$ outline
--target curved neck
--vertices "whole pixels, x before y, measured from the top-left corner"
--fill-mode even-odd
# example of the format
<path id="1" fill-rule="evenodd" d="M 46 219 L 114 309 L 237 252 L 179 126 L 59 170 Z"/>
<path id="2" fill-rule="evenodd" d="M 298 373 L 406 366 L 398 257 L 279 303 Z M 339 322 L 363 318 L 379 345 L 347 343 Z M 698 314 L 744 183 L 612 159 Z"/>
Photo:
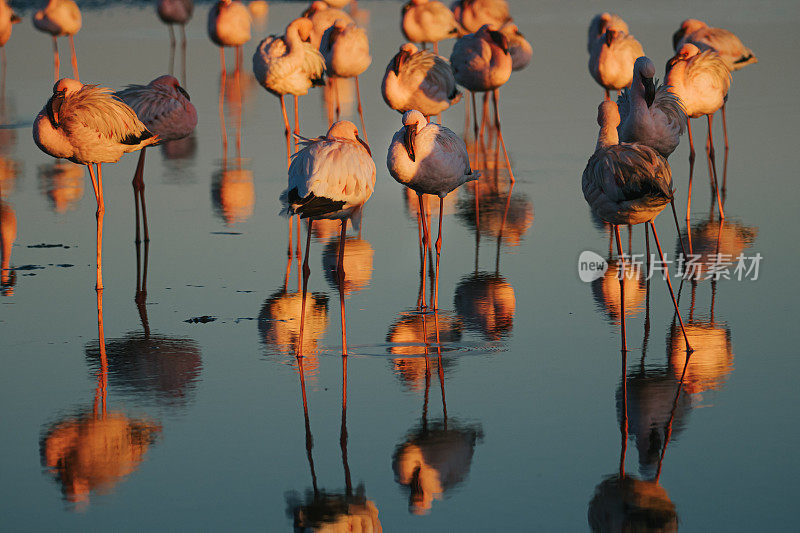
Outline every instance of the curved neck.
<path id="1" fill-rule="evenodd" d="M 619 144 L 619 138 L 617 128 L 609 124 L 603 124 L 601 127 L 596 146 L 596 151 L 608 147 Z"/>

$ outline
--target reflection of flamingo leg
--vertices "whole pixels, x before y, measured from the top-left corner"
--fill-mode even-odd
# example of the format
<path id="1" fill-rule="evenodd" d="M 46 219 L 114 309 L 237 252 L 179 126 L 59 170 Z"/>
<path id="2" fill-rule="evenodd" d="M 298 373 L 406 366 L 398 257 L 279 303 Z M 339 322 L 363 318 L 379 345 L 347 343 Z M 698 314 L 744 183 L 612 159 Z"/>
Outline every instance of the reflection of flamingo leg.
<path id="1" fill-rule="evenodd" d="M 344 291 L 345 278 L 344 263 L 344 252 L 347 220 L 342 218 L 337 267 L 337 276 L 339 283 L 340 306 L 341 310 L 342 348 L 342 355 L 347 357 L 346 323 L 345 316 Z"/>
<path id="2" fill-rule="evenodd" d="M 620 479 L 624 479 L 625 475 L 625 460 L 627 448 L 628 434 L 628 422 L 627 399 L 627 352 L 623 348 L 621 355 L 622 377 L 621 375 L 622 399 L 622 419 L 620 423 L 621 441 L 621 446 L 619 468 L 619 475 Z"/>
<path id="3" fill-rule="evenodd" d="M 422 273 L 423 284 L 422 297 L 422 303 L 421 308 L 426 308 L 425 297 L 425 292 L 424 281 L 426 278 L 426 269 L 427 251 L 430 243 L 428 229 L 426 219 L 424 202 L 422 193 L 417 193 L 419 205 L 419 210 L 423 233 L 423 250 Z"/>
<path id="4" fill-rule="evenodd" d="M 284 95 L 280 95 L 281 109 L 285 127 L 284 131 L 286 140 L 287 162 L 287 170 L 290 165 L 291 153 L 291 145 L 290 136 L 291 130 L 285 104 Z"/>
<path id="5" fill-rule="evenodd" d="M 307 244 L 306 243 L 305 259 L 303 265 L 303 277 L 302 298 L 300 324 L 298 352 L 298 356 L 302 357 L 304 325 L 306 301 L 307 289 L 307 285 L 310 274 L 310 268 L 308 262 L 312 230 L 313 220 L 309 219 L 308 223 Z"/>
<path id="6" fill-rule="evenodd" d="M 677 217 L 674 199 L 674 195 L 670 202 L 671 208 L 673 215 L 674 223 L 675 221 L 677 235 L 679 236 L 679 242 L 681 247 L 681 251 L 684 257 L 686 257 L 686 252 L 684 247 L 683 240 L 680 236 L 680 232 L 679 223 Z M 647 229 L 647 226 L 644 227 Z M 647 237 L 647 230 L 646 235 Z M 649 247 L 649 240 L 648 245 Z M 649 258 L 649 251 L 648 256 Z"/>
<path id="7" fill-rule="evenodd" d="M 238 53 L 240 50 L 237 46 L 237 67 L 234 73 L 234 76 L 236 95 L 238 99 L 238 111 L 236 114 L 236 156 L 239 161 L 241 161 L 241 144 L 242 122 L 242 111 L 243 99 L 240 80 L 241 80 L 241 73 L 238 67 Z"/>
<path id="8" fill-rule="evenodd" d="M 97 240 L 96 257 L 97 269 L 96 290 L 103 291 L 102 274 L 102 238 L 104 211 L 104 204 L 102 184 L 102 176 L 101 163 L 96 164 L 96 176 L 91 164 L 88 165 L 92 182 L 96 197 L 97 205 L 96 217 L 97 225 Z"/>
<path id="9" fill-rule="evenodd" d="M 360 94 L 359 81 L 358 76 L 356 76 L 355 81 L 357 97 L 357 107 L 360 118 L 361 126 L 361 132 L 363 133 L 365 142 L 368 144 L 368 140 L 364 119 L 361 100 Z"/>
<path id="10" fill-rule="evenodd" d="M 626 339 L 625 314 L 625 303 L 624 280 L 626 275 L 625 270 L 625 261 L 623 258 L 620 266 L 621 267 L 619 280 L 620 284 L 620 311 L 621 333 L 621 349 L 624 354 L 627 350 Z M 618 257 L 622 257 L 623 253 L 620 235 L 619 226 L 614 224 L 614 230 L 617 248 Z"/>
<path id="11" fill-rule="evenodd" d="M 71 50 L 71 60 L 74 78 L 76 81 L 80 81 L 79 79 L 79 75 L 77 62 L 77 58 L 75 50 L 74 41 L 73 35 L 69 35 L 69 38 Z"/>
<path id="12" fill-rule="evenodd" d="M 170 75 L 173 75 L 174 69 L 174 61 L 175 57 L 176 41 L 174 33 L 173 25 L 168 23 L 168 27 L 170 39 L 170 50 L 169 71 Z"/>
<path id="13" fill-rule="evenodd" d="M 664 273 L 666 280 L 676 313 L 677 313 L 685 341 L 687 352 L 691 353 L 693 351 L 690 345 L 687 337 L 682 319 L 670 280 L 668 269 L 666 265 L 655 226 L 651 220 L 649 224 L 652 230 L 654 238 L 659 254 L 660 261 L 664 266 Z"/>
<path id="14" fill-rule="evenodd" d="M 443 209 L 444 211 L 443 202 L 444 198 L 440 196 L 438 236 L 437 240 L 435 244 L 436 248 L 436 269 L 435 278 L 434 301 L 434 305 L 433 307 L 434 311 L 438 310 L 438 299 L 439 277 L 439 272 L 440 258 L 442 243 L 442 227 Z"/>
<path id="15" fill-rule="evenodd" d="M 58 50 L 57 41 L 57 37 L 53 36 L 54 64 L 54 77 L 56 82 L 60 79 L 60 60 Z"/>
<path id="16" fill-rule="evenodd" d="M 105 418 L 106 414 L 107 378 L 108 369 L 107 358 L 104 334 L 102 289 L 97 292 L 97 309 L 98 331 L 98 336 L 100 355 L 100 371 L 98 377 L 98 384 L 96 389 L 94 407 L 93 413 L 96 419 L 98 416 L 98 406 L 100 413 L 100 418 Z"/>
<path id="17" fill-rule="evenodd" d="M 352 483 L 350 470 L 347 455 L 347 449 L 348 435 L 346 425 L 347 397 L 347 357 L 342 357 L 342 412 L 340 436 L 340 444 L 345 480 L 345 493 L 348 498 L 352 496 Z"/>
<path id="18" fill-rule="evenodd" d="M 724 219 L 725 217 L 722 205 L 716 171 L 715 156 L 713 141 L 713 135 L 712 131 L 713 117 L 711 114 L 707 114 L 708 128 L 707 153 L 710 160 L 711 168 L 713 172 L 713 177 L 712 184 L 716 197 L 719 210 L 720 218 Z"/>
<path id="19" fill-rule="evenodd" d="M 497 135 L 499 136 L 508 170 L 511 183 L 514 183 L 515 181 L 510 161 L 504 141 L 502 134 L 502 129 L 500 124 L 498 107 L 499 105 L 499 90 L 495 89 L 493 93 L 493 97 L 495 121 L 497 128 Z"/>

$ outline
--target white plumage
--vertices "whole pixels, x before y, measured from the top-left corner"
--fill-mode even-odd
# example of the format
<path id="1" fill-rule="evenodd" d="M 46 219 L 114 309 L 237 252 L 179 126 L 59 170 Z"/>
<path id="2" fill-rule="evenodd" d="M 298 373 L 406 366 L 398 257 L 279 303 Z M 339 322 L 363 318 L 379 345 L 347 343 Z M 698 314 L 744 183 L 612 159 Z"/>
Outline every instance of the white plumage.
<path id="1" fill-rule="evenodd" d="M 174 24 L 185 25 L 192 16 L 194 7 L 193 0 L 158 0 L 157 11 L 159 17 L 165 24 Z"/>
<path id="2" fill-rule="evenodd" d="M 635 60 L 644 55 L 643 47 L 632 35 L 608 28 L 604 33 L 602 38 L 597 40 L 590 51 L 589 68 L 590 73 L 597 83 L 605 89 L 607 98 L 610 90 L 618 90 L 630 86 L 633 75 L 633 68 Z"/>
<path id="3" fill-rule="evenodd" d="M 74 79 L 79 80 L 78 69 L 73 37 L 80 29 L 82 25 L 81 11 L 73 0 L 48 0 L 47 6 L 35 13 L 33 19 L 34 26 L 41 31 L 51 34 L 53 40 L 54 56 L 54 77 L 57 81 L 60 77 L 60 61 L 57 46 L 57 37 L 67 35 L 70 41 L 71 51 L 71 57 Z"/>
<path id="4" fill-rule="evenodd" d="M 319 48 L 323 35 L 327 29 L 334 25 L 337 20 L 341 20 L 346 24 L 354 23 L 353 18 L 345 12 L 339 9 L 330 6 L 325 2 L 321 0 L 315 0 L 301 16 L 308 18 L 312 22 L 313 28 L 311 32 L 310 41 L 316 48 Z"/>
<path id="5" fill-rule="evenodd" d="M 632 83 L 629 89 L 623 89 L 618 97 L 617 102 L 621 119 L 621 123 L 618 129 L 620 141 L 628 143 L 637 142 L 654 148 L 666 159 L 677 147 L 684 131 L 687 118 L 681 100 L 668 86 L 662 85 L 656 88 L 654 78 L 656 68 L 650 59 L 644 56 L 636 59 Z"/>
<path id="6" fill-rule="evenodd" d="M 478 31 L 482 26 L 487 24 L 493 29 L 498 29 L 503 25 L 511 20 L 508 4 L 506 0 L 456 0 L 450 5 L 457 22 L 462 26 L 464 34 Z"/>
<path id="7" fill-rule="evenodd" d="M 400 47 L 400 51 L 396 54 L 387 67 L 382 83 L 381 89 L 384 100 L 390 107 L 402 113 L 414 109 L 429 117 L 440 113 L 461 100 L 461 93 L 457 90 L 456 83 L 450 64 L 445 58 L 426 50 L 419 51 L 415 45 L 407 43 Z"/>
<path id="8" fill-rule="evenodd" d="M 533 54 L 533 50 L 531 45 L 525 38 L 515 23 L 510 21 L 503 25 L 499 31 L 508 39 L 508 47 L 512 60 L 512 70 L 516 71 L 524 69 L 531 61 Z"/>
<path id="9" fill-rule="evenodd" d="M 0 0 L 0 47 L 3 47 L 7 43 L 11 36 L 12 30 L 12 25 L 21 22 L 20 17 L 16 15 L 12 9 L 7 5 L 6 0 Z"/>
<path id="10" fill-rule="evenodd" d="M 433 43 L 436 47 L 438 42 L 450 38 L 455 38 L 458 34 L 458 27 L 453 12 L 441 2 L 434 0 L 411 0 L 402 7 L 402 16 L 401 27 L 403 34 L 408 41 L 418 43 Z"/>
<path id="11" fill-rule="evenodd" d="M 508 42 L 505 36 L 498 31 L 491 30 L 488 25 L 484 25 L 476 32 L 459 38 L 454 46 L 450 59 L 455 78 L 458 83 L 471 91 L 483 92 L 493 90 L 503 85 L 510 77 L 512 70 L 512 60 L 508 50 Z"/>
<path id="12" fill-rule="evenodd" d="M 619 15 L 612 13 L 605 12 L 596 15 L 591 21 L 588 32 L 587 49 L 590 53 L 600 37 L 602 37 L 606 30 L 610 29 L 622 32 L 626 34 L 630 33 L 628 25 L 624 21 Z"/>
<path id="13" fill-rule="evenodd" d="M 730 87 L 731 77 L 725 63 L 717 53 L 711 50 L 701 52 L 694 44 L 684 44 L 676 55 L 668 63 L 665 83 L 671 86 L 673 91 L 680 97 L 684 105 L 688 117 L 693 118 L 715 113 L 724 104 L 726 96 Z"/>
<path id="14" fill-rule="evenodd" d="M 309 19 L 299 18 L 290 23 L 286 28 L 284 37 L 272 35 L 261 41 L 253 57 L 253 71 L 257 80 L 263 87 L 276 96 L 290 94 L 298 96 L 305 95 L 314 84 L 322 81 L 325 71 L 325 60 L 319 51 L 312 45 L 304 40 L 310 35 L 311 25 Z"/>
<path id="15" fill-rule="evenodd" d="M 685 43 L 690 43 L 696 46 L 701 50 L 713 50 L 718 53 L 730 71 L 738 70 L 749 64 L 759 62 L 752 51 L 746 47 L 735 34 L 725 29 L 709 27 L 706 23 L 695 19 L 688 19 L 683 21 L 680 28 L 673 36 L 673 46 L 676 53 Z"/>
<path id="16" fill-rule="evenodd" d="M 250 24 L 251 20 L 248 9 L 240 2 L 235 0 L 219 0 L 209 11 L 207 27 L 209 36 L 216 45 L 222 47 L 238 47 L 248 42 L 251 38 Z"/>

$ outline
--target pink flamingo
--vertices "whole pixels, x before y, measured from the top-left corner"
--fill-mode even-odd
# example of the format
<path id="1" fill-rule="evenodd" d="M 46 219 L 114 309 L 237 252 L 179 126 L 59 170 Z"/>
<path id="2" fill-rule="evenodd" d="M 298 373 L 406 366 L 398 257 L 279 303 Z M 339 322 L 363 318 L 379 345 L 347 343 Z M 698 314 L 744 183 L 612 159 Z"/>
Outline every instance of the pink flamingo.
<path id="1" fill-rule="evenodd" d="M 411 0 L 402 7 L 402 16 L 401 27 L 403 34 L 408 41 L 422 44 L 424 49 L 427 43 L 432 43 L 434 53 L 438 54 L 438 42 L 446 39 L 458 37 L 458 27 L 453 12 L 441 2 L 434 0 Z"/>
<path id="2" fill-rule="evenodd" d="M 73 36 L 80 30 L 82 23 L 81 11 L 73 0 L 48 0 L 47 5 L 34 14 L 33 23 L 36 28 L 52 35 L 54 52 L 54 78 L 57 82 L 60 77 L 60 63 L 57 44 L 57 37 L 65 35 L 69 36 L 71 51 L 71 58 L 74 79 L 79 80 L 78 68 Z"/>

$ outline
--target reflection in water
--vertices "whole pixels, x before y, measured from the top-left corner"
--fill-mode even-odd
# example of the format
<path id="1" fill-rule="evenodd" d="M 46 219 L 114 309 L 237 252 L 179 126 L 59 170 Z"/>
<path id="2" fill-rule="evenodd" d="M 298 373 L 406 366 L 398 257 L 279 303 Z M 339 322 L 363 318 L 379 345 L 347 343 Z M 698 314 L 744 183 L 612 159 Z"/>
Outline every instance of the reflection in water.
<path id="1" fill-rule="evenodd" d="M 516 303 L 514 289 L 502 275 L 483 272 L 478 272 L 463 278 L 457 286 L 454 299 L 455 310 L 463 320 L 467 328 L 478 332 L 487 340 L 494 341 L 506 338 L 512 330 Z"/>
<path id="2" fill-rule="evenodd" d="M 672 532 L 678 530 L 678 518 L 675 506 L 670 499 L 665 489 L 655 482 L 639 480 L 629 476 L 614 475 L 601 482 L 596 488 L 588 510 L 588 521 L 593 532 Z"/>
<path id="3" fill-rule="evenodd" d="M 609 321 L 616 325 L 620 325 L 620 320 L 622 308 L 620 307 L 621 297 L 619 274 L 619 264 L 617 259 L 607 259 L 608 269 L 602 277 L 591 282 L 592 291 L 597 308 L 604 312 Z M 642 311 L 646 293 L 644 281 L 645 273 L 641 270 L 627 268 L 623 280 L 625 300 L 624 305 L 626 318 L 634 316 Z"/>
<path id="4" fill-rule="evenodd" d="M 480 235 L 499 240 L 507 246 L 518 246 L 533 223 L 534 219 L 533 205 L 526 193 L 516 192 L 502 193 L 492 189 L 485 183 L 480 183 L 477 188 L 478 194 L 474 193 L 474 185 L 468 183 L 468 189 L 473 191 L 471 198 L 459 200 L 457 207 L 457 217 L 468 227 L 472 229 L 477 228 Z"/>
<path id="5" fill-rule="evenodd" d="M 303 345 L 299 347 L 300 320 L 302 305 L 302 292 L 291 292 L 281 289 L 266 300 L 258 316 L 258 327 L 262 342 L 270 348 L 286 356 L 293 366 L 297 364 L 296 351 L 304 355 L 305 371 L 310 378 L 317 374 L 319 364 L 317 356 L 320 341 L 324 335 L 329 322 L 328 311 L 328 296 L 323 293 L 312 293 L 307 300 L 303 340 Z"/>
<path id="6" fill-rule="evenodd" d="M 732 261 L 735 267 L 737 256 L 754 243 L 758 231 L 757 227 L 747 226 L 727 218 L 723 221 L 714 218 L 712 210 L 712 216 L 696 224 L 692 228 L 690 237 L 685 231 L 681 233 L 681 238 L 676 246 L 676 257 L 682 243 L 688 253 L 699 257 L 693 259 L 692 264 L 687 264 L 686 269 L 693 269 L 694 275 L 690 277 L 700 280 L 707 276 L 709 267 L 716 262 L 716 254 L 720 254 L 720 262 Z"/>
<path id="7" fill-rule="evenodd" d="M 63 160 L 58 160 L 54 163 L 39 166 L 38 173 L 40 190 L 48 197 L 51 203 L 51 208 L 57 213 L 63 213 L 76 207 L 83 195 L 85 167 Z"/>
<path id="8" fill-rule="evenodd" d="M 212 176 L 211 195 L 215 213 L 229 226 L 248 220 L 253 213 L 255 201 L 255 190 L 252 170 L 242 169 L 238 163 L 234 168 L 228 168 L 224 162 L 222 168 Z"/>
<path id="9" fill-rule="evenodd" d="M 10 204 L 0 199 L 0 293 L 4 296 L 9 296 L 13 295 L 16 282 L 16 271 L 10 268 L 11 254 L 12 248 L 17 236 L 17 218 L 14 210 Z"/>
<path id="10" fill-rule="evenodd" d="M 173 168 L 183 168 L 181 162 L 194 160 L 197 148 L 197 140 L 195 135 L 192 134 L 184 138 L 165 142 L 160 144 L 160 147 L 163 158 L 168 161 L 172 161 L 176 162 Z"/>
<path id="11" fill-rule="evenodd" d="M 343 263 L 344 267 L 344 294 L 348 296 L 368 287 L 372 276 L 374 250 L 368 241 L 355 236 L 349 236 L 345 238 Z M 332 239 L 325 247 L 322 257 L 322 265 L 326 280 L 332 288 L 339 288 L 339 282 L 337 272 L 337 263 L 340 243 L 338 239 Z"/>

